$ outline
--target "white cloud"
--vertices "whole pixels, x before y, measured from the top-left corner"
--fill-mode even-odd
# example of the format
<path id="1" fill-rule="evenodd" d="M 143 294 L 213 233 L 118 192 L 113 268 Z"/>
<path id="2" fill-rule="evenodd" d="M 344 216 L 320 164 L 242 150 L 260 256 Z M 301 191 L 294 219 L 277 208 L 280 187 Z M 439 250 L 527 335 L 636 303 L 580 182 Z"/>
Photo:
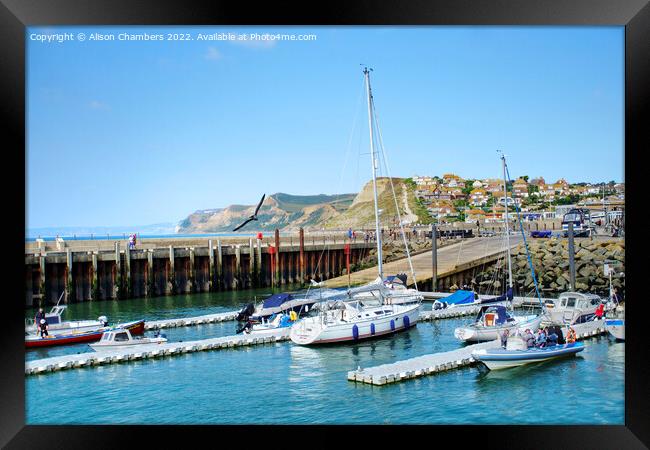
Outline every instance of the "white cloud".
<path id="1" fill-rule="evenodd" d="M 222 55 L 217 48 L 213 47 L 208 47 L 207 51 L 204 57 L 207 60 L 216 60 L 221 59 Z"/>

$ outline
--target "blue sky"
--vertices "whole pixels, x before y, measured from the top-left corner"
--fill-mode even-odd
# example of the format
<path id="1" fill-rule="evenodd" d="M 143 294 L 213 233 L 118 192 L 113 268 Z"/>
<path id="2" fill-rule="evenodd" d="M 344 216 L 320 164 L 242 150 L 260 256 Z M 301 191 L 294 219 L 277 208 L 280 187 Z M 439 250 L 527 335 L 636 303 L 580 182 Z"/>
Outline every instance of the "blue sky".
<path id="1" fill-rule="evenodd" d="M 618 27 L 186 27 L 69 27 L 61 28 L 30 28 L 27 32 L 27 131 L 26 216 L 27 227 L 129 225 L 179 221 L 194 210 L 256 203 L 262 193 L 327 194 L 356 191 L 370 178 L 366 113 L 360 62 L 373 66 L 372 86 L 392 176 L 432 175 L 453 172 L 467 178 L 499 177 L 501 165 L 495 150 L 502 149 L 508 157 L 511 175 L 544 176 L 548 182 L 563 177 L 570 182 L 623 180 L 624 130 L 624 28 Z M 316 41 L 237 42 L 196 40 L 198 33 L 229 32 L 241 34 L 258 33 L 316 34 Z M 152 34 L 189 33 L 193 41 L 77 41 L 79 33 L 148 33 Z M 74 41 L 48 43 L 32 40 L 32 34 L 73 32 Z"/>

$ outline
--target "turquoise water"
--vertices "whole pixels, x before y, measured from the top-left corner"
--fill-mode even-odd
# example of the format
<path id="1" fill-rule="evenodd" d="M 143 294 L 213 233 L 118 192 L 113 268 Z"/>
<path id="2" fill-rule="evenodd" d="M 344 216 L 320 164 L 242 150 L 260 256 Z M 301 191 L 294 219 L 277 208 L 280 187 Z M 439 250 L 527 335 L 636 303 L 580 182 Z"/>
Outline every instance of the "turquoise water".
<path id="1" fill-rule="evenodd" d="M 475 366 L 380 387 L 350 382 L 346 379 L 347 372 L 360 366 L 367 367 L 460 347 L 453 335 L 454 328 L 471 320 L 467 318 L 418 323 L 416 328 L 389 338 L 355 344 L 313 348 L 297 346 L 287 342 L 223 350 L 192 353 L 180 356 L 65 371 L 26 377 L 26 422 L 30 424 L 323 424 L 624 424 L 624 345 L 605 336 L 585 340 L 585 350 L 576 357 L 491 373 Z M 231 311 L 269 290 L 259 290 L 120 301 L 71 304 L 66 318 L 93 318 L 105 313 L 112 322 L 145 318 L 150 320 Z M 235 334 L 236 321 L 163 330 L 170 342 Z M 27 360 L 63 354 L 92 351 L 86 344 L 28 351 Z"/>

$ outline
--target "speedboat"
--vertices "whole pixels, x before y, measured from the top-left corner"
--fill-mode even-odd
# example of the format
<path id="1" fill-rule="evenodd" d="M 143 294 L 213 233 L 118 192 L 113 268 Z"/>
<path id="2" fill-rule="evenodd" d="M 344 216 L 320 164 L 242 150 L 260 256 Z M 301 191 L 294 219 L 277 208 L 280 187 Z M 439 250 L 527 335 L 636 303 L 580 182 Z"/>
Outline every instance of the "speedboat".
<path id="1" fill-rule="evenodd" d="M 111 327 L 104 327 L 97 330 L 89 331 L 80 331 L 76 330 L 68 333 L 56 334 L 51 334 L 41 337 L 40 334 L 33 334 L 25 333 L 25 344 L 26 348 L 34 348 L 64 345 L 96 341 L 100 340 L 105 331 L 120 328 L 127 329 L 133 334 L 140 334 L 144 333 L 144 320 L 138 320 Z"/>
<path id="2" fill-rule="evenodd" d="M 99 342 L 88 345 L 95 350 L 121 348 L 137 345 L 150 344 L 161 344 L 168 341 L 166 338 L 161 336 L 149 337 L 141 337 L 143 336 L 133 337 L 133 336 L 128 328 L 117 328 L 103 332 Z"/>
<path id="3" fill-rule="evenodd" d="M 472 351 L 472 357 L 481 362 L 491 370 L 504 369 L 523 365 L 533 363 L 541 362 L 557 358 L 574 355 L 580 352 L 584 349 L 584 344 L 580 342 L 569 343 L 553 345 L 541 348 L 534 347 L 528 348 L 523 340 L 518 336 L 514 336 L 509 338 L 505 348 L 480 349 Z"/>
<path id="4" fill-rule="evenodd" d="M 625 341 L 625 320 L 624 309 L 622 306 L 618 306 L 612 313 L 607 314 L 605 321 L 605 328 L 615 339 Z"/>
<path id="5" fill-rule="evenodd" d="M 593 320 L 596 310 L 601 303 L 603 303 L 603 299 L 597 295 L 575 292 L 565 292 L 560 295 L 557 300 L 546 300 L 546 312 L 551 322 L 562 324 L 577 324 L 586 322 Z"/>
<path id="6" fill-rule="evenodd" d="M 245 334 L 257 337 L 268 337 L 272 336 L 279 337 L 288 337 L 289 335 L 290 327 L 294 324 L 298 317 L 297 313 L 292 311 L 288 314 L 282 313 L 271 316 L 268 320 L 263 319 L 261 323 L 254 324 L 250 321 L 240 329 L 238 333 L 243 331 Z"/>
<path id="7" fill-rule="evenodd" d="M 541 315 L 514 316 L 509 313 L 504 305 L 486 305 L 481 308 L 473 324 L 463 327 L 456 328 L 453 335 L 458 339 L 464 342 L 471 342 L 488 341 L 498 339 L 507 329 L 510 335 L 514 335 L 518 331 L 523 333 L 527 328 L 534 332 L 538 329 L 542 319 Z"/>
<path id="8" fill-rule="evenodd" d="M 48 326 L 48 331 L 50 335 L 69 334 L 76 332 L 87 332 L 96 331 L 109 325 L 106 316 L 99 316 L 97 320 L 62 321 L 62 316 L 67 307 L 66 305 L 57 305 L 52 308 L 50 312 L 45 314 L 45 319 Z M 32 334 L 38 332 L 37 324 L 35 324 L 33 319 L 26 319 L 25 332 Z"/>

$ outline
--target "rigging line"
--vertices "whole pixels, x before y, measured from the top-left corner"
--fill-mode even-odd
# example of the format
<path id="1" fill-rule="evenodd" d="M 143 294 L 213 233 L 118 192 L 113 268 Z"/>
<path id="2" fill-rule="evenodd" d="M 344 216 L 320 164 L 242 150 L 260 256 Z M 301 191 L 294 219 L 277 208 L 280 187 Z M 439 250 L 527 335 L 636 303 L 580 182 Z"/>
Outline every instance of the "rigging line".
<path id="1" fill-rule="evenodd" d="M 341 194 L 341 189 L 343 177 L 349 159 L 352 141 L 357 124 L 362 96 L 364 91 L 364 82 L 362 82 L 361 87 L 357 101 L 355 113 L 351 130 L 348 139 L 343 167 L 340 174 L 339 178 L 337 191 L 334 203 L 336 205 Z M 321 252 L 317 262 L 316 267 L 314 272 L 317 273 L 325 251 L 329 251 L 329 247 L 330 245 L 329 240 L 325 239 L 325 244 Z M 309 294 L 311 287 L 311 282 L 307 289 L 307 294 Z"/>
<path id="2" fill-rule="evenodd" d="M 413 277 L 415 289 L 418 290 L 416 276 L 411 259 L 410 251 L 407 244 L 398 204 L 394 187 L 388 166 L 381 130 L 379 126 L 378 117 L 374 103 L 374 99 L 371 100 L 373 113 L 378 134 L 382 158 L 390 184 L 394 199 L 401 233 L 405 247 L 408 261 L 412 277 Z"/>
<path id="3" fill-rule="evenodd" d="M 517 219 L 518 219 L 526 251 L 528 261 L 534 283 L 537 296 L 543 312 L 545 308 L 540 295 L 537 281 L 534 269 L 528 248 L 526 237 L 523 228 L 523 224 L 521 220 L 519 207 L 515 201 L 515 209 L 517 213 Z M 506 164 L 504 158 L 504 163 L 508 179 L 510 179 L 510 176 L 507 163 Z"/>

